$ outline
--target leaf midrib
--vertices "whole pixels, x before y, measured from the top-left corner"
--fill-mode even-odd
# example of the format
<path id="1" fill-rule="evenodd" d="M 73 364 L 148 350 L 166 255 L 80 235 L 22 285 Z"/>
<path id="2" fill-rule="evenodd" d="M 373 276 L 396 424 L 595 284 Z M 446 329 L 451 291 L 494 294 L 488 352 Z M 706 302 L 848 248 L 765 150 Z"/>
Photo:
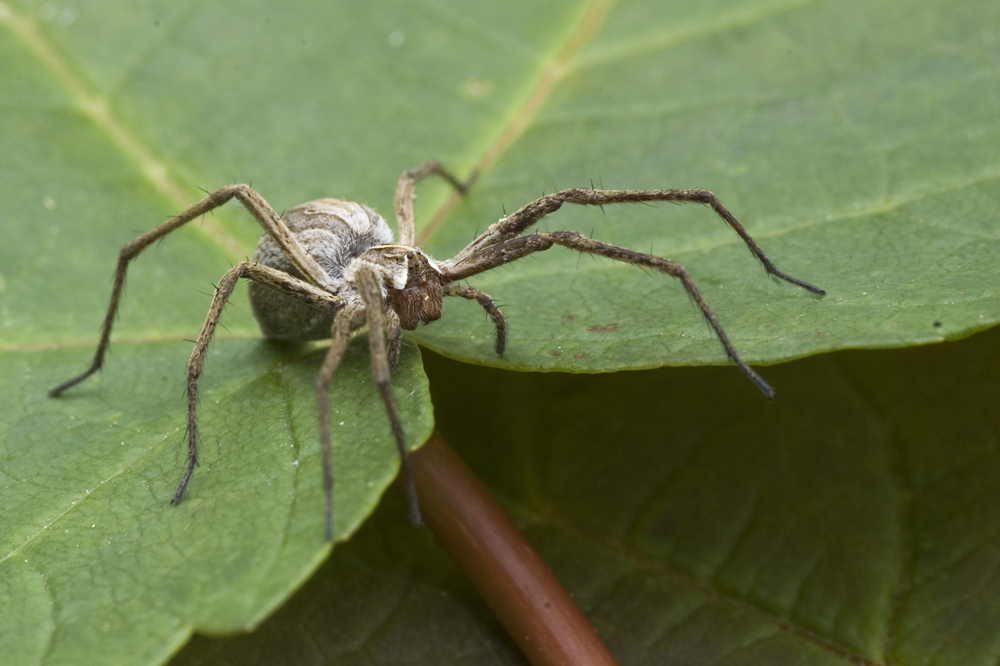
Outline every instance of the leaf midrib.
<path id="1" fill-rule="evenodd" d="M 588 42 L 603 22 L 614 0 L 591 0 L 569 36 L 553 58 L 543 67 L 537 80 L 511 117 L 500 130 L 493 141 L 483 150 L 473 169 L 473 173 L 478 178 L 494 164 L 500 157 L 522 134 L 569 70 L 570 63 Z M 430 221 L 418 234 L 417 244 L 422 245 L 430 237 L 460 200 L 461 195 L 453 192 L 433 215 Z"/>
<path id="2" fill-rule="evenodd" d="M 0 23 L 6 24 L 15 33 L 42 64 L 49 69 L 75 105 L 97 126 L 101 128 L 128 159 L 135 163 L 143 176 L 180 211 L 196 202 L 171 174 L 169 165 L 157 157 L 154 150 L 130 131 L 113 112 L 105 97 L 93 91 L 51 42 L 42 35 L 33 21 L 13 10 L 4 0 L 0 0 Z M 614 0 L 591 0 L 567 39 L 555 55 L 542 69 L 538 80 L 489 145 L 482 151 L 475 168 L 480 175 L 492 165 L 521 134 L 567 71 L 570 62 L 590 39 L 602 22 Z M 212 242 L 233 256 L 241 256 L 246 252 L 240 242 L 215 221 L 206 218 L 200 229 Z M 422 232 L 421 241 L 432 233 L 459 200 L 454 195 L 442 205 Z"/>
<path id="3" fill-rule="evenodd" d="M 186 208 L 194 202 L 179 183 L 171 175 L 168 165 L 156 157 L 153 150 L 133 134 L 114 114 L 106 98 L 93 91 L 47 39 L 38 30 L 34 22 L 14 11 L 4 0 L 0 0 L 0 23 L 5 23 L 15 33 L 42 64 L 50 70 L 76 107 L 96 126 L 102 129 L 125 156 L 136 164 L 143 176 L 179 209 Z M 241 256 L 244 250 L 241 244 L 213 220 L 206 218 L 200 228 L 215 244 L 231 255 Z"/>
<path id="4" fill-rule="evenodd" d="M 582 57 L 577 57 L 602 24 L 615 0 L 591 0 L 562 45 L 542 68 L 536 81 L 490 143 L 482 150 L 474 168 L 477 177 L 489 169 L 525 130 L 557 86 L 570 70 L 570 62 L 577 60 L 576 69 L 591 67 L 652 49 L 662 50 L 705 38 L 810 4 L 809 0 L 788 0 L 765 7 L 721 17 L 709 25 L 685 29 L 636 44 L 628 44 Z M 195 203 L 180 183 L 172 177 L 169 166 L 155 156 L 155 151 L 138 138 L 114 115 L 105 98 L 92 90 L 49 40 L 38 31 L 35 22 L 13 10 L 4 0 L 0 0 L 0 22 L 9 26 L 43 65 L 49 69 L 77 107 L 96 125 L 104 130 L 115 145 L 136 164 L 145 178 L 180 210 Z M 975 177 L 915 190 L 908 196 L 893 197 L 891 201 L 857 210 L 828 215 L 757 235 L 761 238 L 771 238 L 818 224 L 885 213 L 924 198 L 961 189 L 1000 178 L 1000 171 L 988 170 Z M 213 219 L 206 217 L 195 227 L 217 246 L 234 257 L 244 257 L 245 249 L 240 242 Z M 441 205 L 421 232 L 418 241 L 421 245 L 440 225 L 461 198 L 454 194 Z M 708 251 L 737 243 L 735 238 L 676 250 L 677 254 Z M 18 346 L 17 350 L 30 349 Z"/>

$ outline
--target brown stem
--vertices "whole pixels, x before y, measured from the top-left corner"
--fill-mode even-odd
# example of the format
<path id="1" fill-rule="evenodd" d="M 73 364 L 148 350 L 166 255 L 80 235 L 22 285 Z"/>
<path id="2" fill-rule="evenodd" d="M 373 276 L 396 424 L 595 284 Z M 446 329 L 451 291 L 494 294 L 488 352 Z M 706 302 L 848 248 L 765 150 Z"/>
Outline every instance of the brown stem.
<path id="1" fill-rule="evenodd" d="M 430 440 L 410 457 L 425 522 L 468 576 L 533 666 L 618 666 L 616 661 L 555 577 L 477 478 L 436 430 Z"/>

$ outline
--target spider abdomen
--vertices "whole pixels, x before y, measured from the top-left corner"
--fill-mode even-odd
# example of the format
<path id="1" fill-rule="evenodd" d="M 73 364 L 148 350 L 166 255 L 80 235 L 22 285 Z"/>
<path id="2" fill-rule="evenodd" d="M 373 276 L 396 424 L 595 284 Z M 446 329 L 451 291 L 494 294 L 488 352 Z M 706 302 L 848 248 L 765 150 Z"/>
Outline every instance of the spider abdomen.
<path id="1" fill-rule="evenodd" d="M 373 247 L 394 242 L 393 235 L 385 220 L 374 210 L 361 204 L 332 198 L 324 198 L 304 203 L 287 211 L 281 218 L 301 246 L 337 284 L 342 282 L 344 272 L 351 261 Z M 296 341 L 323 339 L 330 338 L 333 319 L 333 314 L 315 309 L 292 296 L 280 292 L 266 285 L 251 280 L 249 288 L 252 310 L 264 335 L 269 338 Z M 264 235 L 259 242 L 252 257 L 254 261 L 282 271 L 301 279 L 302 275 L 296 270 L 271 235 Z"/>

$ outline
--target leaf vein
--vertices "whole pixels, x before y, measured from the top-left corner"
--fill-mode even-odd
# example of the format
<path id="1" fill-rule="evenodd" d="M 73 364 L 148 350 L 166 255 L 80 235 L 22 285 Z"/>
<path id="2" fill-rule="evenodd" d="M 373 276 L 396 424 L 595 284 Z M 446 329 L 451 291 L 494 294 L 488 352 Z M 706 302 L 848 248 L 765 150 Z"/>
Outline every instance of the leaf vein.
<path id="1" fill-rule="evenodd" d="M 194 201 L 179 183 L 173 179 L 168 166 L 154 154 L 153 150 L 133 134 L 112 111 L 107 98 L 90 89 L 80 74 L 74 71 L 65 58 L 38 29 L 32 20 L 15 12 L 4 0 L 0 0 L 0 24 L 4 24 L 14 32 L 41 63 L 47 67 L 78 109 L 96 126 L 102 129 L 120 151 L 135 164 L 146 179 L 178 208 L 186 208 Z M 199 228 L 218 245 L 235 257 L 243 256 L 245 250 L 241 244 L 217 223 L 205 218 Z"/>
<path id="2" fill-rule="evenodd" d="M 580 51 L 589 41 L 603 21 L 613 0 L 591 0 L 576 26 L 553 59 L 543 68 L 535 85 L 493 142 L 483 151 L 472 172 L 480 176 L 522 135 L 548 98 L 570 69 L 570 65 Z M 421 246 L 433 233 L 459 201 L 460 194 L 453 193 L 435 213 L 428 224 L 420 233 L 417 241 Z"/>

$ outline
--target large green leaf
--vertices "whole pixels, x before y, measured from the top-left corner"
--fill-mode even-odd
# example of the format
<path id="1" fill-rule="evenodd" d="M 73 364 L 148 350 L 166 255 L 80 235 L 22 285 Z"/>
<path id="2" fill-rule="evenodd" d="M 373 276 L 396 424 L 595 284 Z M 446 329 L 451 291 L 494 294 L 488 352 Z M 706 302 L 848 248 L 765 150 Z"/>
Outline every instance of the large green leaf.
<path id="1" fill-rule="evenodd" d="M 607 241 L 664 254 L 687 264 L 740 351 L 752 361 L 770 362 L 842 347 L 916 344 L 969 334 L 1000 319 L 991 270 L 997 252 L 1000 62 L 994 30 L 1000 7 L 983 2 L 770 3 L 766 2 L 416 3 L 88 3 L 80 7 L 0 0 L 0 363 L 3 535 L 9 537 L 0 580 L 14 602 L 0 610 L 0 646 L 20 662 L 160 661 L 193 630 L 232 631 L 258 623 L 324 556 L 311 379 L 322 352 L 263 344 L 241 294 L 235 298 L 203 380 L 205 455 L 188 504 L 165 506 L 183 461 L 183 365 L 208 306 L 210 283 L 250 251 L 260 230 L 234 206 L 178 232 L 136 261 L 104 375 L 51 402 L 44 390 L 84 367 L 95 343 L 118 247 L 219 184 L 250 180 L 277 209 L 331 194 L 392 210 L 392 186 L 400 170 L 436 156 L 459 172 L 484 168 L 475 190 L 432 229 L 429 222 L 449 195 L 440 183 L 421 184 L 418 214 L 434 255 L 448 257 L 502 213 L 557 187 L 704 187 L 719 194 L 781 267 L 830 291 L 822 300 L 765 277 L 731 232 L 705 209 L 643 206 L 559 211 L 542 228 L 574 228 Z M 473 282 L 503 302 L 512 327 L 509 351 L 501 360 L 491 353 L 489 327 L 474 304 L 449 301 L 443 321 L 417 332 L 419 341 L 452 357 L 524 369 L 603 370 L 723 361 L 722 351 L 673 280 L 556 249 Z M 347 418 L 338 438 L 338 535 L 347 536 L 370 510 L 398 464 L 361 347 L 338 376 L 336 405 Z M 413 353 L 394 380 L 414 443 L 429 432 L 431 414 L 418 359 Z"/>
<path id="2" fill-rule="evenodd" d="M 189 343 L 174 341 L 120 344 L 101 380 L 53 401 L 46 390 L 88 363 L 91 349 L 78 347 L 0 354 L 3 383 L 2 459 L 4 551 L 0 571 L 9 602 L 0 607 L 1 625 L 22 629 L 3 633 L 4 650 L 17 656 L 8 663 L 131 663 L 160 661 L 185 642 L 193 626 L 215 633 L 252 627 L 276 607 L 325 558 L 330 546 L 323 543 L 323 500 L 312 380 L 324 353 L 235 339 L 215 346 L 202 388 L 201 461 L 184 502 L 173 509 L 169 503 L 184 466 L 184 366 L 191 349 Z M 354 348 L 331 397 L 334 434 L 335 526 L 339 539 L 351 534 L 370 512 L 396 473 L 396 453 L 363 348 Z M 426 382 L 416 353 L 408 355 L 394 378 L 411 441 L 422 442 L 430 432 Z"/>
<path id="3" fill-rule="evenodd" d="M 1000 474 L 997 405 L 1000 398 L 1000 333 L 992 331 L 961 342 L 910 350 L 841 352 L 770 369 L 783 397 L 770 405 L 727 369 L 671 369 L 592 376 L 514 373 L 459 364 L 428 354 L 426 362 L 438 408 L 438 425 L 502 501 L 575 598 L 622 664 L 913 665 L 987 666 L 1000 658 L 997 564 Z M 390 496 L 380 512 L 277 614 L 250 637 L 197 639 L 172 662 L 173 666 L 200 664 L 522 664 L 524 660 L 457 569 L 424 533 L 407 528 L 402 498 Z"/>
<path id="4" fill-rule="evenodd" d="M 558 211 L 542 227 L 577 229 L 602 240 L 666 255 L 687 265 L 740 351 L 757 362 L 773 362 L 823 350 L 925 343 L 965 335 L 1000 321 L 1000 302 L 993 270 L 999 249 L 1000 47 L 1000 4 L 921 2 L 729 3 L 624 2 L 614 5 L 523 134 L 433 237 L 429 248 L 447 257 L 468 241 L 472 231 L 460 220 L 493 221 L 501 204 L 508 212 L 542 190 L 594 184 L 608 188 L 702 187 L 713 190 L 733 209 L 780 267 L 829 291 L 822 300 L 766 277 L 733 233 L 707 209 L 640 206 Z M 587 371 L 718 362 L 725 356 L 672 279 L 556 249 L 476 282 L 505 303 L 512 330 L 510 350 L 502 360 L 488 354 L 482 318 L 463 304 L 449 304 L 448 323 L 419 331 L 421 342 L 451 357 L 515 368 Z"/>

